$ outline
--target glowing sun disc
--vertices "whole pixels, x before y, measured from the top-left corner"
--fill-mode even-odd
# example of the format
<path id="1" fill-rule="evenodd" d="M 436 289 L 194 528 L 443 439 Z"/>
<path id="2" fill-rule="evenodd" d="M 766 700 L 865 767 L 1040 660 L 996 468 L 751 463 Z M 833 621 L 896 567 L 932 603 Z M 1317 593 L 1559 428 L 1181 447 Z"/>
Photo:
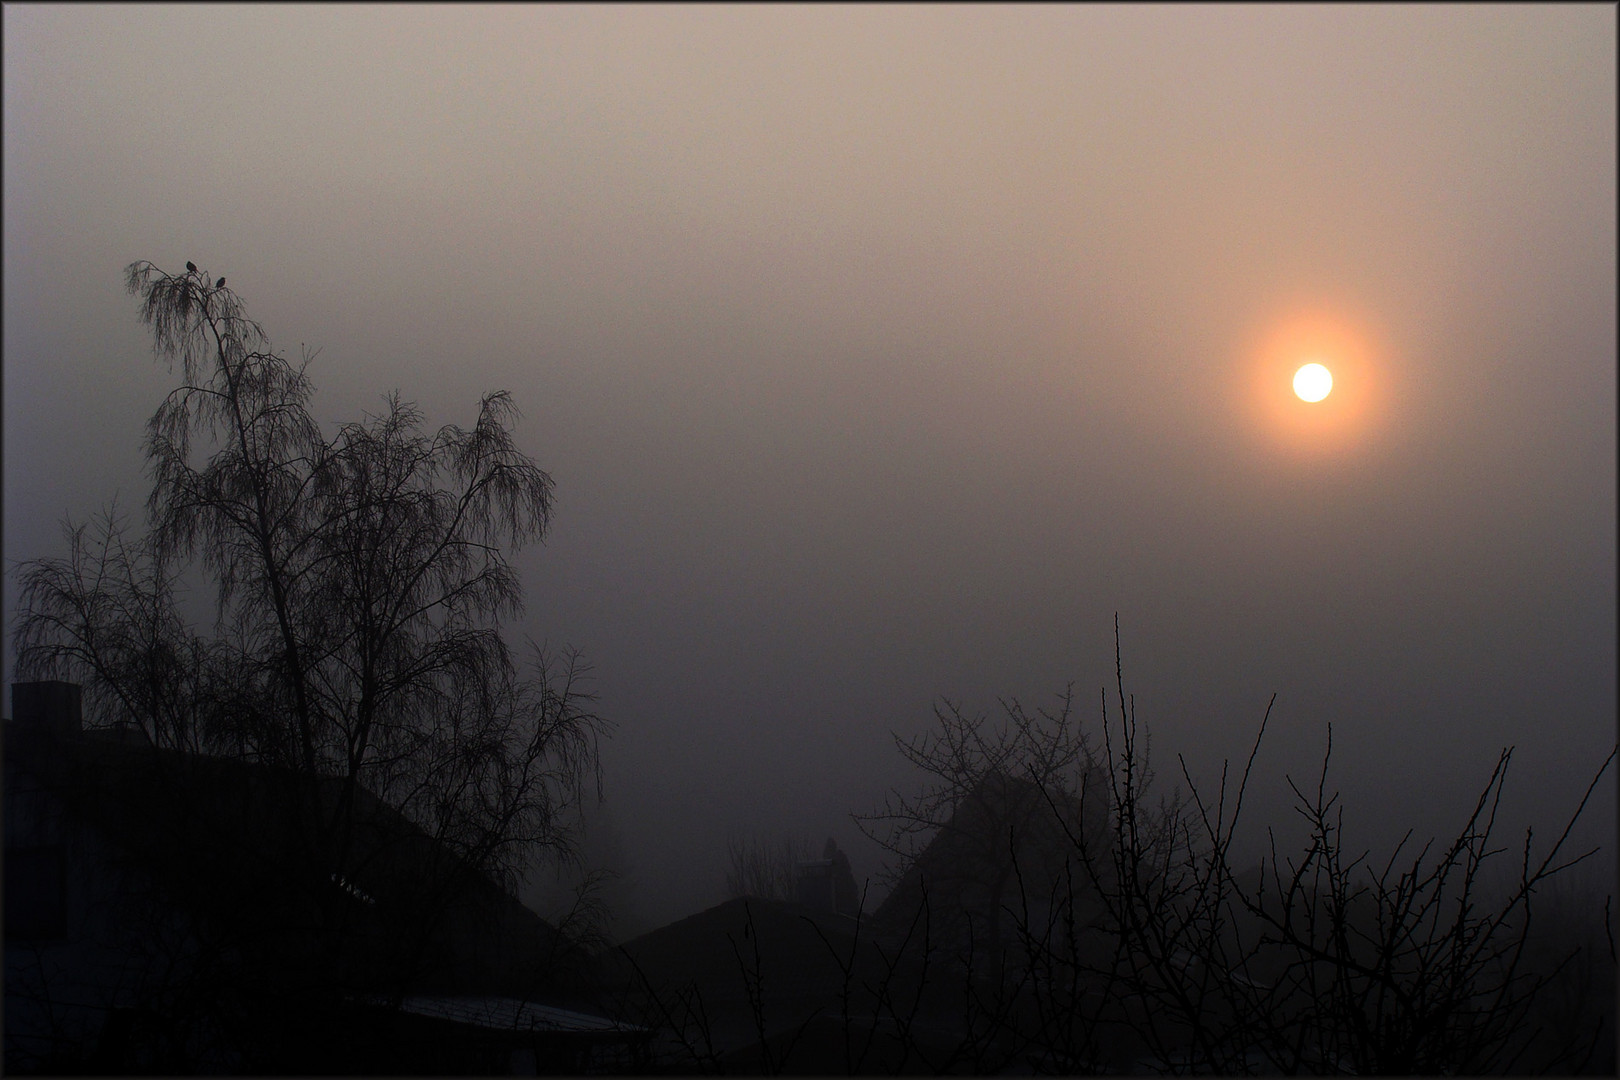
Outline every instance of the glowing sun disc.
<path id="1" fill-rule="evenodd" d="M 1313 362 L 1300 367 L 1293 377 L 1293 389 L 1298 397 L 1307 402 L 1318 402 L 1324 399 L 1331 391 L 1333 383 L 1332 375 L 1326 367 L 1319 363 Z"/>

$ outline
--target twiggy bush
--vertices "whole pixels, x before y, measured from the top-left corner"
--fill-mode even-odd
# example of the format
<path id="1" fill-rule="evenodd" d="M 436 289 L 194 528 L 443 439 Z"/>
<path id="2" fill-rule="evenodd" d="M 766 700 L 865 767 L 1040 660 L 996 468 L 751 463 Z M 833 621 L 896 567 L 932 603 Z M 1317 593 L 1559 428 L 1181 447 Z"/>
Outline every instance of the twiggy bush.
<path id="1" fill-rule="evenodd" d="M 1343 847 L 1343 808 L 1328 787 L 1331 736 L 1314 792 L 1289 782 L 1310 832 L 1302 853 L 1280 857 L 1274 837 L 1258 879 L 1238 880 L 1229 856 L 1250 772 L 1264 734 L 1265 720 L 1234 792 L 1226 771 L 1210 799 L 1181 765 L 1187 797 L 1149 801 L 1151 762 L 1116 655 L 1117 719 L 1102 718 L 1110 812 L 1105 844 L 1081 832 L 1070 837 L 1102 917 L 1087 960 L 1052 920 L 1019 922 L 1028 964 L 1044 973 L 1030 984 L 1050 995 L 1061 986 L 1068 999 L 1045 1003 L 1040 1014 L 1077 1018 L 1092 1031 L 1116 1030 L 1114 1067 L 1126 1064 L 1178 1072 L 1487 1073 L 1527 1068 L 1577 1070 L 1589 1066 L 1603 1037 L 1614 1035 L 1601 1013 L 1589 1029 L 1554 1038 L 1536 1019 L 1538 1002 L 1573 965 L 1600 988 L 1614 985 L 1614 958 L 1586 947 L 1535 965 L 1526 951 L 1536 895 L 1594 852 L 1569 853 L 1569 836 L 1616 754 L 1606 757 L 1555 842 L 1539 853 L 1529 831 L 1516 851 L 1517 870 L 1506 894 L 1488 898 L 1483 871 L 1510 850 L 1493 839 L 1512 750 L 1504 749 L 1462 829 L 1443 847 L 1432 841 L 1408 856 L 1411 832 L 1379 868 Z M 1047 1060 L 1069 1069 L 1102 1064 L 1093 1038 L 1089 1058 L 1046 1022 Z M 1116 1058 L 1134 1046 L 1142 1055 L 1129 1064 Z M 1082 899 L 1071 889 L 1063 901 L 1071 912 Z"/>
<path id="2" fill-rule="evenodd" d="M 999 726 L 941 709 L 939 735 L 901 745 L 938 783 L 920 799 L 899 799 L 862 823 L 891 826 L 890 848 L 908 856 L 888 906 L 905 907 L 907 881 L 931 882 L 935 926 L 954 905 L 977 952 L 963 952 L 958 933 L 939 934 L 937 948 L 954 945 L 959 977 L 980 1006 L 976 1017 L 1002 1026 L 993 1036 L 962 1030 L 1038 1071 L 1485 1073 L 1528 1069 L 1578 1070 L 1610 1060 L 1601 1050 L 1614 1031 L 1602 1009 L 1578 1015 L 1546 1008 L 1549 993 L 1613 995 L 1614 956 L 1592 946 L 1528 951 L 1535 900 L 1561 874 L 1593 854 L 1570 852 L 1570 833 L 1615 757 L 1605 759 L 1553 844 L 1539 851 L 1530 833 L 1513 850 L 1499 842 L 1497 817 L 1512 751 L 1504 750 L 1461 830 L 1445 844 L 1432 841 L 1413 852 L 1410 833 L 1380 865 L 1345 847 L 1340 797 L 1328 785 L 1332 735 L 1313 791 L 1288 780 L 1309 831 L 1301 852 L 1279 855 L 1274 834 L 1258 875 L 1235 873 L 1231 853 L 1248 783 L 1271 713 L 1269 705 L 1240 776 L 1224 766 L 1216 789 L 1200 788 L 1180 758 L 1181 790 L 1162 796 L 1155 787 L 1148 735 L 1124 686 L 1116 626 L 1116 710 L 1105 697 L 1098 740 L 1081 737 L 1068 709 L 1032 717 L 1010 702 Z M 1489 891 L 1484 874 L 1506 858 L 1517 863 L 1508 889 Z M 877 929 L 905 923 L 906 911 L 878 910 Z M 1007 792 L 1036 791 L 1040 814 Z M 1059 834 L 1067 852 L 1054 860 L 1049 840 Z M 1059 746 L 1064 768 L 1054 771 L 1048 749 Z"/>

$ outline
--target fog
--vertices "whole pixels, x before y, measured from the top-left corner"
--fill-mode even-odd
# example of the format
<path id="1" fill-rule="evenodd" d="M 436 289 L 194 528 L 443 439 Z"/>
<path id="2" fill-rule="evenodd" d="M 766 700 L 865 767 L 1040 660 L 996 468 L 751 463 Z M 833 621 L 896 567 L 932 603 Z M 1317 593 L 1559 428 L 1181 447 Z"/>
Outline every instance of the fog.
<path id="1" fill-rule="evenodd" d="M 1616 13 L 1609 6 L 1361 7 L 119 7 L 10 5 L 4 9 L 4 552 L 6 563 L 62 553 L 61 517 L 88 518 L 112 500 L 140 519 L 143 423 L 172 384 L 122 288 L 122 267 L 139 258 L 226 275 L 282 350 L 315 347 L 316 414 L 335 426 L 400 391 L 436 423 L 470 423 L 482 392 L 509 388 L 523 412 L 519 441 L 557 481 L 557 515 L 546 543 L 518 553 L 528 604 L 511 633 L 583 651 L 613 733 L 587 851 L 620 872 L 621 929 L 653 926 L 721 900 L 728 834 L 835 836 L 864 878 L 882 867 L 849 818 L 913 783 L 890 739 L 924 730 L 940 697 L 994 715 L 1003 696 L 1048 706 L 1069 683 L 1088 718 L 1114 680 L 1116 612 L 1126 677 L 1164 784 L 1246 755 L 1272 693 L 1278 695 L 1250 793 L 1251 842 L 1289 819 L 1285 774 L 1315 780 L 1330 725 L 1352 844 L 1457 828 L 1503 746 L 1518 746 L 1508 786 L 1512 827 L 1555 831 L 1616 739 Z M 1341 345 L 1332 408 L 1309 414 L 1285 392 L 1297 336 Z M 1616 788 L 1606 781 L 1581 839 L 1613 849 Z"/>

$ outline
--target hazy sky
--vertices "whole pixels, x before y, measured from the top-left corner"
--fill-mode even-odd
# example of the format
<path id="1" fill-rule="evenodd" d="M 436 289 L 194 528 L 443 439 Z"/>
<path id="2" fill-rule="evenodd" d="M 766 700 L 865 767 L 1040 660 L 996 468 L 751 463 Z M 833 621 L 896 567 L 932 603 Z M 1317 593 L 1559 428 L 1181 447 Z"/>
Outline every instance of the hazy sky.
<path id="1" fill-rule="evenodd" d="M 1121 614 L 1127 676 L 1166 776 L 1180 751 L 1201 778 L 1246 750 L 1270 693 L 1279 693 L 1251 822 L 1286 818 L 1285 772 L 1312 774 L 1330 722 L 1352 830 L 1454 829 L 1502 745 L 1516 744 L 1513 808 L 1549 829 L 1616 738 L 1616 12 L 1613 6 L 916 7 L 8 6 L 4 10 L 4 553 L 6 562 L 60 552 L 59 519 L 142 502 L 141 427 L 170 384 L 120 284 L 132 259 L 226 275 L 282 349 L 319 346 L 317 415 L 335 426 L 400 389 L 436 422 L 469 422 L 482 392 L 506 387 L 524 411 L 519 440 L 557 479 L 558 511 L 548 543 L 519 554 L 529 608 L 514 632 L 577 646 L 595 663 L 602 710 L 615 721 L 597 852 L 617 850 L 635 920 L 663 920 L 719 900 L 728 830 L 836 835 L 864 877 L 878 865 L 847 819 L 908 777 L 887 734 L 922 730 L 939 695 L 991 710 L 999 694 L 1043 704 L 1072 680 L 1088 717 L 1113 670 L 1113 616 Z M 1336 394 L 1314 408 L 1289 396 L 1292 368 L 1318 354 L 1336 369 Z M 1612 783 L 1591 835 L 1613 843 Z"/>

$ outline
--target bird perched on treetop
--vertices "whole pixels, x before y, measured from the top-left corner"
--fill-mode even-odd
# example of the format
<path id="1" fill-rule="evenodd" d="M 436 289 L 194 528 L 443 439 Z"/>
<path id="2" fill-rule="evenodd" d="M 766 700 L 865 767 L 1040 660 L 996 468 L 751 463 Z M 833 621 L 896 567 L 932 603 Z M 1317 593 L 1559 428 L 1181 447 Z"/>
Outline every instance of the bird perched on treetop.
<path id="1" fill-rule="evenodd" d="M 188 261 L 186 264 L 186 268 L 188 272 L 196 272 L 198 267 L 192 262 Z"/>
<path id="2" fill-rule="evenodd" d="M 223 288 L 226 280 L 225 277 L 220 277 L 216 283 L 214 288 L 218 289 Z"/>

